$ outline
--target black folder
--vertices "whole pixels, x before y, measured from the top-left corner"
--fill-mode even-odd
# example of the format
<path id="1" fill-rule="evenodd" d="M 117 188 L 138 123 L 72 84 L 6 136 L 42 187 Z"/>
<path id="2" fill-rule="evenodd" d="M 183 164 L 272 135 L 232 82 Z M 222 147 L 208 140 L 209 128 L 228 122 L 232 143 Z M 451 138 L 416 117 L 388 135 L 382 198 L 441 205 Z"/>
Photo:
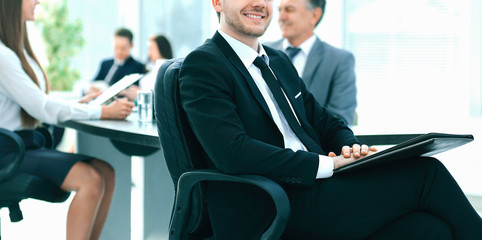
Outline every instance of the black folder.
<path id="1" fill-rule="evenodd" d="M 396 161 L 405 160 L 421 156 L 431 156 L 460 146 L 470 142 L 474 139 L 473 135 L 462 135 L 439 133 L 427 133 L 406 141 L 387 149 L 361 159 L 341 167 L 334 169 L 335 174 L 336 173 L 348 172 L 390 163 Z"/>

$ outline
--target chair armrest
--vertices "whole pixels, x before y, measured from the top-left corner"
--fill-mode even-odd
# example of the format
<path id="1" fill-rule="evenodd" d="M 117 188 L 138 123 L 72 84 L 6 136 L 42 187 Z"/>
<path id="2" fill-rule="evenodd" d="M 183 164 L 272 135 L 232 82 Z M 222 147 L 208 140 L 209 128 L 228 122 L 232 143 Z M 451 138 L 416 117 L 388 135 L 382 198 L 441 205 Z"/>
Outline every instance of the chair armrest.
<path id="1" fill-rule="evenodd" d="M 40 133 L 41 133 L 44 138 L 45 142 L 44 143 L 44 148 L 49 149 L 53 149 L 54 145 L 54 142 L 53 137 L 51 133 L 47 128 L 43 127 L 39 127 L 34 130 L 36 131 Z"/>
<path id="2" fill-rule="evenodd" d="M 250 184 L 258 187 L 265 191 L 273 200 L 276 208 L 277 214 L 269 228 L 264 233 L 261 239 L 266 240 L 279 239 L 284 231 L 290 215 L 290 206 L 288 198 L 283 188 L 275 182 L 265 177 L 256 175 L 228 175 L 215 170 L 194 170 L 183 174 L 182 174 L 178 182 L 176 198 L 175 200 L 174 213 L 170 229 L 171 239 L 181 239 L 184 228 L 190 213 L 191 200 L 190 195 L 194 187 L 197 184 L 203 181 L 224 181 Z"/>
<path id="3" fill-rule="evenodd" d="M 49 130 L 43 127 L 39 127 L 33 130 L 29 129 L 20 130 L 13 132 L 21 138 L 23 142 L 26 149 L 36 149 L 38 148 L 53 149 L 54 145 L 53 137 L 52 136 Z"/>
<path id="4" fill-rule="evenodd" d="M 11 131 L 4 129 L 0 128 L 0 135 L 6 136 L 6 140 L 5 138 L 0 139 L 0 148 L 6 147 L 5 146 L 6 142 L 2 143 L 4 141 L 10 141 L 14 144 L 15 152 L 15 156 L 13 160 L 2 168 L 0 170 L 0 183 L 4 182 L 6 180 L 12 176 L 19 166 L 23 159 L 23 158 L 25 151 L 25 146 L 21 138 L 16 134 Z"/>

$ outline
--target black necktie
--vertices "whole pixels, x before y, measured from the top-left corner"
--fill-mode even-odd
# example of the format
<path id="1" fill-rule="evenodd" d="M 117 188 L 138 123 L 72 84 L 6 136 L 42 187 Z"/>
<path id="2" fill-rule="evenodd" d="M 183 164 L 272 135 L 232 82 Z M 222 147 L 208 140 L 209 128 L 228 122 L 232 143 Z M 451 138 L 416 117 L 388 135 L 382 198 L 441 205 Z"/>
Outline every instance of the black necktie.
<path id="1" fill-rule="evenodd" d="M 288 55 L 288 56 L 293 63 L 293 59 L 301 50 L 300 48 L 292 47 L 288 47 L 286 50 L 286 51 Z"/>
<path id="2" fill-rule="evenodd" d="M 266 63 L 261 57 L 257 57 L 253 64 L 261 70 L 262 76 L 265 81 L 270 89 L 273 95 L 288 123 L 291 128 L 303 143 L 310 151 L 319 152 L 319 147 L 314 140 L 309 137 L 305 131 L 301 126 L 295 116 L 289 104 L 287 99 L 282 91 L 281 85 L 274 75 L 271 70 Z"/>

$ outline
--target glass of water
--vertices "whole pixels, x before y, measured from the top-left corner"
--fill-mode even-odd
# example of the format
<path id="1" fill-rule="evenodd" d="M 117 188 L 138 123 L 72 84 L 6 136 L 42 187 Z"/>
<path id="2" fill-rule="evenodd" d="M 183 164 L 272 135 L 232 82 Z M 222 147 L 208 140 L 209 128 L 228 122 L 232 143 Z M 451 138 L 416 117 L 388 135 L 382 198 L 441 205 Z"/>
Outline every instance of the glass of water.
<path id="1" fill-rule="evenodd" d="M 141 122 L 152 122 L 153 120 L 153 96 L 152 91 L 143 91 L 139 90 L 137 94 L 137 98 L 138 116 L 138 121 Z"/>

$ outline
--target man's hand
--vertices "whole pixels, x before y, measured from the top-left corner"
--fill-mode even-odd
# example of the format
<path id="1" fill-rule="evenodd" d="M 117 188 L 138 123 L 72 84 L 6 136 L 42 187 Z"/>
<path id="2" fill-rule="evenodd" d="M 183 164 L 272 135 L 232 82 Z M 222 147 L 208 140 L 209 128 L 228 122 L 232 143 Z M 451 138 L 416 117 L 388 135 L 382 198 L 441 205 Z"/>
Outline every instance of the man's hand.
<path id="1" fill-rule="evenodd" d="M 130 87 L 122 91 L 117 95 L 122 96 L 123 96 L 127 97 L 129 101 L 135 101 L 137 97 L 137 92 L 139 91 L 139 87 L 135 85 L 131 85 Z"/>
<path id="2" fill-rule="evenodd" d="M 83 98 L 79 100 L 79 103 L 87 103 L 91 101 L 95 98 L 99 96 L 102 92 L 100 91 L 95 93 L 90 93 L 86 94 Z"/>
<path id="3" fill-rule="evenodd" d="M 343 166 L 355 161 L 363 158 L 372 154 L 378 150 L 374 147 L 368 147 L 368 146 L 364 144 L 360 146 L 359 144 L 354 144 L 351 148 L 348 146 L 344 146 L 342 149 L 341 155 L 339 156 L 335 156 L 337 155 L 333 152 L 329 152 L 328 156 L 333 158 L 334 160 L 334 167 L 335 169 Z"/>

